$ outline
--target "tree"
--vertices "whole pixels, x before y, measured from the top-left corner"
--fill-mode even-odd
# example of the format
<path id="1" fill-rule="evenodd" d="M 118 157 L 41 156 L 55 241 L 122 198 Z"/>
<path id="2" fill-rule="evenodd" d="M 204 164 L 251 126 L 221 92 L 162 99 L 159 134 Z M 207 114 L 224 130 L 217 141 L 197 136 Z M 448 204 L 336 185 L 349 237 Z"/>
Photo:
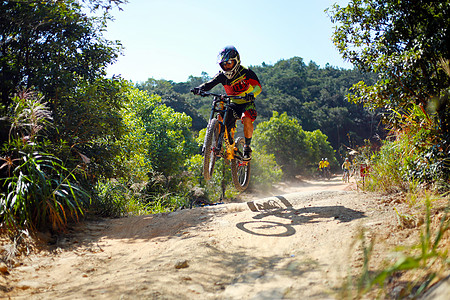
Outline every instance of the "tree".
<path id="1" fill-rule="evenodd" d="M 407 1 L 385 0 L 353 0 L 344 8 L 336 4 L 329 10 L 332 22 L 337 24 L 333 37 L 334 42 L 342 56 L 364 72 L 373 72 L 378 74 L 378 81 L 371 86 L 361 82 L 353 87 L 355 95 L 352 99 L 371 107 L 379 107 L 397 110 L 411 107 L 412 104 L 418 104 L 424 109 L 433 104 L 437 113 L 442 131 L 449 132 L 448 96 L 450 83 L 450 78 L 444 71 L 442 60 L 450 58 L 450 34 L 448 30 L 450 26 L 450 1 L 431 1 L 421 0 Z"/>
<path id="2" fill-rule="evenodd" d="M 106 67 L 115 61 L 121 49 L 120 43 L 106 40 L 101 36 L 110 17 L 107 12 L 113 6 L 127 2 L 122 0 L 69 0 L 65 1 L 0 1 L 0 97 L 3 108 L 6 112 L 15 93 L 23 89 L 37 90 L 42 93 L 51 110 L 55 128 L 48 137 L 54 144 L 52 153 L 75 167 L 80 160 L 78 155 L 85 155 L 92 159 L 90 172 L 94 174 L 114 174 L 110 159 L 115 155 L 114 142 L 121 135 L 121 124 L 118 112 L 125 99 L 122 94 L 127 85 L 119 78 L 105 79 Z M 87 9 L 102 10 L 104 14 L 86 15 Z"/>
<path id="3" fill-rule="evenodd" d="M 326 137 L 318 130 L 312 133 L 305 132 L 299 124 L 297 119 L 290 117 L 284 111 L 281 115 L 274 110 L 272 118 L 268 121 L 260 123 L 255 131 L 255 147 L 268 154 L 273 154 L 278 165 L 280 165 L 284 173 L 289 176 L 294 176 L 305 172 L 313 166 L 317 162 L 319 157 L 329 156 L 330 162 L 334 162 L 334 151 L 328 142 Z"/>
<path id="4" fill-rule="evenodd" d="M 120 147 L 123 151 L 121 157 L 125 159 L 124 164 L 128 166 L 129 172 L 135 174 L 140 179 L 144 178 L 144 174 L 155 172 L 164 174 L 166 176 L 174 175 L 181 170 L 185 160 L 189 157 L 193 155 L 198 148 L 189 129 L 191 125 L 192 119 L 184 113 L 177 113 L 171 108 L 161 103 L 161 98 L 155 95 L 149 96 L 146 92 L 135 89 L 131 89 L 127 94 L 129 101 L 125 108 L 121 111 L 125 126 L 125 132 L 122 139 L 119 143 Z"/>
<path id="5" fill-rule="evenodd" d="M 180 84 L 176 84 L 172 82 L 164 80 L 157 80 L 150 78 L 145 82 L 136 84 L 136 87 L 141 90 L 146 91 L 151 95 L 153 94 L 157 95 L 161 97 L 163 103 L 167 106 L 173 108 L 176 112 L 185 113 L 192 118 L 192 129 L 197 132 L 206 127 L 207 123 L 205 119 L 186 101 L 185 97 L 178 92 L 175 91 L 175 87 L 185 86 L 184 88 L 180 88 L 187 93 L 190 93 L 190 90 L 185 91 L 185 89 L 188 83 Z"/>
<path id="6" fill-rule="evenodd" d="M 117 79 L 98 78 L 90 83 L 80 82 L 70 95 L 67 95 L 59 101 L 59 105 L 53 107 L 54 127 L 58 130 L 53 130 L 49 136 L 53 143 L 53 151 L 57 156 L 67 162 L 69 167 L 74 167 L 80 163 L 80 154 L 90 158 L 90 166 L 86 169 L 89 179 L 93 180 L 99 176 L 116 177 L 120 175 L 121 164 L 116 164 L 114 157 L 118 155 L 120 150 L 116 145 L 116 141 L 120 139 L 124 131 L 124 127 L 120 113 L 121 108 L 129 101 L 126 96 L 131 86 L 127 81 Z"/>
<path id="7" fill-rule="evenodd" d="M 348 102 L 346 98 L 350 88 L 357 82 L 362 81 L 368 84 L 373 84 L 375 77 L 373 73 L 363 74 L 356 69 L 350 70 L 340 69 L 327 65 L 321 68 L 312 61 L 306 66 L 301 58 L 295 57 L 287 60 L 281 60 L 272 66 L 265 64 L 261 66 L 255 66 L 251 67 L 257 74 L 262 83 L 263 89 L 256 102 L 258 113 L 257 122 L 268 120 L 272 115 L 272 111 L 288 112 L 290 116 L 297 118 L 303 129 L 309 131 L 320 130 L 328 136 L 332 147 L 338 150 L 343 142 L 349 142 L 342 138 L 350 132 L 356 140 L 351 142 L 360 143 L 366 139 L 372 139 L 376 134 L 383 136 L 382 127 L 374 128 L 380 118 L 369 111 L 360 104 Z"/>
<path id="8" fill-rule="evenodd" d="M 330 163 L 331 168 L 337 166 L 337 161 L 335 157 L 335 151 L 331 146 L 327 136 L 319 130 L 314 131 L 305 131 L 306 135 L 306 142 L 308 146 L 308 160 L 309 164 L 314 166 L 313 170 L 316 170 L 319 161 L 323 158 L 327 158 Z"/>
<path id="9" fill-rule="evenodd" d="M 365 72 L 375 72 L 378 76 L 377 81 L 371 85 L 361 82 L 353 86 L 353 94 L 350 99 L 372 108 L 383 108 L 389 113 L 385 120 L 393 129 L 396 139 L 395 143 L 386 142 L 383 148 L 394 146 L 402 147 L 404 141 L 416 140 L 413 145 L 414 152 L 409 150 L 404 169 L 409 171 L 401 176 L 408 181 L 412 180 L 426 182 L 431 182 L 441 180 L 447 184 L 450 177 L 450 108 L 450 32 L 450 0 L 439 1 L 353 0 L 345 7 L 334 6 L 330 11 L 332 21 L 338 24 L 335 30 L 333 40 L 343 57 Z M 438 178 L 429 174 L 439 174 Z"/>
<path id="10" fill-rule="evenodd" d="M 1 40 L 0 53 L 0 94 L 3 105 L 7 107 L 12 99 L 14 92 L 23 87 L 28 88 L 33 87 L 40 91 L 55 105 L 62 96 L 82 82 L 90 82 L 101 76 L 106 74 L 105 67 L 115 61 L 120 50 L 120 43 L 107 41 L 101 36 L 109 16 L 106 14 L 101 17 L 88 17 L 82 10 L 82 5 L 79 1 L 71 0 L 68 1 L 1 1 L 0 6 L 0 36 Z M 94 8 L 100 6 L 104 7 L 107 1 L 94 1 L 85 1 Z"/>

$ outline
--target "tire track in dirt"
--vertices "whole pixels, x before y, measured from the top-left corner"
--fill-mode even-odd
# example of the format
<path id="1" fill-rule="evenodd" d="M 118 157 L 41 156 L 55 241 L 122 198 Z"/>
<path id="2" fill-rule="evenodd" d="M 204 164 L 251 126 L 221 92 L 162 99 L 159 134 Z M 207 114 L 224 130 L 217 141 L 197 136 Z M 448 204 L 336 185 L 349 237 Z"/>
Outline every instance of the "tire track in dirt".
<path id="1" fill-rule="evenodd" d="M 360 264 L 351 252 L 350 244 L 362 226 L 378 229 L 392 217 L 392 212 L 379 204 L 379 196 L 347 191 L 348 186 L 336 180 L 327 182 L 300 182 L 296 187 L 290 186 L 285 193 L 257 199 L 248 199 L 241 203 L 232 203 L 154 215 L 102 220 L 80 224 L 72 234 L 58 240 L 53 252 L 33 255 L 24 261 L 22 266 L 12 269 L 6 284 L 14 289 L 4 295 L 16 299 L 137 299 L 334 299 L 343 278 L 348 275 L 348 267 Z"/>

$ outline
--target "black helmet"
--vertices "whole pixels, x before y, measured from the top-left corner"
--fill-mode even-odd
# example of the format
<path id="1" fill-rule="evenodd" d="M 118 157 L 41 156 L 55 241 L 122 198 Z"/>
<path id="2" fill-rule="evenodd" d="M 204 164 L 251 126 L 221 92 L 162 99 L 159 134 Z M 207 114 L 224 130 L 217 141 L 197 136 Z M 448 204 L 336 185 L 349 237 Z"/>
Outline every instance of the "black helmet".
<path id="1" fill-rule="evenodd" d="M 225 76 L 229 79 L 231 79 L 235 74 L 235 73 L 239 67 L 240 63 L 240 56 L 237 50 L 234 46 L 230 45 L 225 47 L 221 50 L 221 51 L 218 56 L 218 62 L 224 72 Z M 230 61 L 230 60 L 234 60 L 236 62 L 234 66 L 231 70 L 224 70 L 222 66 L 223 63 Z"/>

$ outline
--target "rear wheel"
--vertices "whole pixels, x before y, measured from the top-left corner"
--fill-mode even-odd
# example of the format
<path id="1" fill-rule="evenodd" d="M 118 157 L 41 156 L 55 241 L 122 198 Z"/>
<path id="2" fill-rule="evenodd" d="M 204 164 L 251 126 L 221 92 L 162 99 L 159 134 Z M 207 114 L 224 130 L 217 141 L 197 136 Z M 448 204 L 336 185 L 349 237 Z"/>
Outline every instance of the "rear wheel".
<path id="1" fill-rule="evenodd" d="M 250 179 L 250 161 L 242 161 L 243 155 L 244 139 L 240 136 L 236 141 L 235 146 L 237 149 L 235 156 L 231 161 L 231 165 L 232 179 L 234 185 L 238 191 L 244 191 L 247 189 Z"/>
<path id="2" fill-rule="evenodd" d="M 344 171 L 344 181 L 345 183 L 349 183 L 349 171 L 345 170 L 347 171 Z"/>
<path id="3" fill-rule="evenodd" d="M 212 176 L 214 169 L 216 158 L 217 158 L 215 150 L 217 146 L 218 142 L 218 138 L 220 131 L 220 125 L 217 119 L 211 119 L 208 125 L 207 130 L 205 137 L 205 142 L 203 166 L 203 175 L 206 180 L 210 180 Z"/>

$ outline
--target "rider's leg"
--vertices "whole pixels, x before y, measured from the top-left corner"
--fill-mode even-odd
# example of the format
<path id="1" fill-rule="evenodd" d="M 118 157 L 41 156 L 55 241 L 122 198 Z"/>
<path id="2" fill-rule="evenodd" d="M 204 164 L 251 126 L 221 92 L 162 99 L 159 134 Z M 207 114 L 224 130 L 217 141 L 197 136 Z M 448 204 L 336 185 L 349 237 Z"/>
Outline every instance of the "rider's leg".
<path id="1" fill-rule="evenodd" d="M 234 108 L 230 107 L 230 110 L 228 114 L 227 115 L 226 120 L 224 120 L 226 127 L 230 130 L 235 127 L 237 118 L 236 117 L 236 112 L 232 109 Z M 228 132 L 230 140 L 230 144 L 234 143 L 233 142 L 231 137 L 230 132 Z"/>
<path id="2" fill-rule="evenodd" d="M 252 134 L 253 136 L 253 131 L 254 129 L 252 120 L 248 117 L 244 116 L 242 119 L 244 128 L 245 144 L 249 146 L 251 142 Z"/>
<path id="3" fill-rule="evenodd" d="M 245 109 L 243 115 L 241 119 L 244 126 L 245 145 L 244 146 L 244 160 L 251 160 L 251 153 L 252 151 L 250 146 L 253 133 L 253 128 L 254 130 L 253 123 L 257 116 L 257 114 L 254 102 L 253 102 L 246 104 Z"/>
<path id="4" fill-rule="evenodd" d="M 243 149 L 244 151 L 243 156 L 244 154 L 244 160 L 248 160 L 247 161 L 251 160 L 251 153 L 252 151 L 250 145 L 253 132 L 253 124 L 252 120 L 248 117 L 244 116 L 242 120 L 244 127 L 245 144 Z"/>

